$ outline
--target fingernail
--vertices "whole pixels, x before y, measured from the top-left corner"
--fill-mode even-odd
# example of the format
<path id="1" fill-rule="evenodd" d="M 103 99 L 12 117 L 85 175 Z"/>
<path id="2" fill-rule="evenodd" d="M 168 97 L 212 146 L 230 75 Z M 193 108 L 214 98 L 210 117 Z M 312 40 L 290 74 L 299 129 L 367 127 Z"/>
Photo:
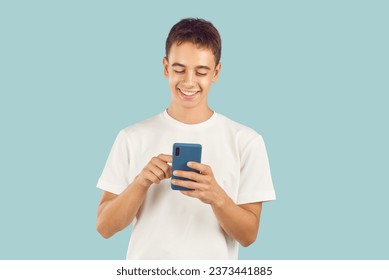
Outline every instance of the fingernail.
<path id="1" fill-rule="evenodd" d="M 192 166 L 192 162 L 188 162 L 187 165 L 187 166 L 191 167 Z"/>
<path id="2" fill-rule="evenodd" d="M 178 175 L 176 174 L 179 172 L 175 171 L 173 173 L 174 175 Z"/>

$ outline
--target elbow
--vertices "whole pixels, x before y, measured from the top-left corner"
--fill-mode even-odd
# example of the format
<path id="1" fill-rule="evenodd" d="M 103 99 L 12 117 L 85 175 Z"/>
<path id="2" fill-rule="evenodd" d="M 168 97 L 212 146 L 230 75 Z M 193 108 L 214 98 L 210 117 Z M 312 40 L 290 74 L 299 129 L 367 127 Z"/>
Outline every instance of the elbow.
<path id="1" fill-rule="evenodd" d="M 250 246 L 252 244 L 256 241 L 256 236 L 248 238 L 244 239 L 246 240 L 241 240 L 239 243 L 242 245 L 240 246 L 246 247 Z"/>
<path id="2" fill-rule="evenodd" d="M 240 245 L 244 247 L 247 247 L 254 243 L 256 241 L 258 233 L 258 229 L 259 229 L 258 227 L 257 229 L 252 231 L 252 232 L 247 234 L 240 242 L 239 240 Z"/>
<path id="3" fill-rule="evenodd" d="M 106 226 L 104 226 L 102 222 L 98 221 L 96 227 L 97 232 L 104 238 L 106 239 L 110 238 L 113 234 L 110 232 L 108 230 Z"/>

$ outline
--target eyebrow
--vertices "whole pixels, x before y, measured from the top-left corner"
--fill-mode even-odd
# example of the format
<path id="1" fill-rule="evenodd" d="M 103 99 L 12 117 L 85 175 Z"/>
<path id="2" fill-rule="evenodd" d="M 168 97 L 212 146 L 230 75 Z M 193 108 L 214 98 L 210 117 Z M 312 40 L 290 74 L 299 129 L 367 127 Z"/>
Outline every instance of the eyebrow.
<path id="1" fill-rule="evenodd" d="M 211 70 L 211 68 L 207 66 L 201 65 L 199 66 L 194 67 L 197 69 L 202 69 Z M 183 67 L 185 68 L 186 66 L 180 63 L 174 63 L 170 66 L 175 67 L 173 66 Z"/>

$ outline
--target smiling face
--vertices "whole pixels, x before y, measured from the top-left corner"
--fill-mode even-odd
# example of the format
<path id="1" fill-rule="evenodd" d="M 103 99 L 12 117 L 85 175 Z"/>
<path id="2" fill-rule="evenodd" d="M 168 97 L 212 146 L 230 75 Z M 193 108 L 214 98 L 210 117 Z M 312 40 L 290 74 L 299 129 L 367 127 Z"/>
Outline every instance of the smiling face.
<path id="1" fill-rule="evenodd" d="M 199 47 L 189 42 L 185 42 L 179 45 L 173 44 L 170 50 L 168 58 L 164 58 L 163 62 L 164 66 L 164 74 L 169 80 L 169 84 L 172 96 L 169 112 L 176 111 L 182 114 L 184 111 L 189 114 L 203 114 L 204 112 L 211 111 L 208 106 L 208 93 L 212 83 L 217 81 L 221 65 L 215 65 L 215 57 L 210 49 Z"/>

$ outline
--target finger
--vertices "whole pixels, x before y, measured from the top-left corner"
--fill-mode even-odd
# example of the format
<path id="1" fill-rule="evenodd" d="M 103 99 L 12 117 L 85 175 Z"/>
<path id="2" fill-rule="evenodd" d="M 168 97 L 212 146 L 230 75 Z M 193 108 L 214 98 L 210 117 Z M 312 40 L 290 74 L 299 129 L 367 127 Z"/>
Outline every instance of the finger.
<path id="1" fill-rule="evenodd" d="M 152 163 L 147 166 L 147 170 L 151 171 L 153 174 L 161 180 L 165 179 L 165 172 L 160 168 Z"/>
<path id="2" fill-rule="evenodd" d="M 159 184 L 161 181 L 154 173 L 149 170 L 145 170 L 144 173 L 144 178 L 152 183 Z"/>
<path id="3" fill-rule="evenodd" d="M 164 170 L 166 177 L 164 178 L 168 178 L 172 177 L 172 167 L 169 165 L 167 165 L 167 169 L 165 170 Z"/>
<path id="4" fill-rule="evenodd" d="M 212 173 L 211 168 L 207 165 L 196 162 L 191 161 L 186 164 L 191 168 L 200 171 L 201 175 L 202 174 L 210 175 Z"/>
<path id="5" fill-rule="evenodd" d="M 201 185 L 196 182 L 183 180 L 175 179 L 173 179 L 172 182 L 173 185 L 184 187 L 195 190 L 197 189 L 201 189 Z"/>
<path id="6" fill-rule="evenodd" d="M 191 171 L 175 170 L 173 174 L 176 176 L 180 177 L 185 178 L 196 181 L 197 182 L 201 182 L 202 180 L 202 175 L 196 172 Z"/>
<path id="7" fill-rule="evenodd" d="M 198 199 L 204 203 L 209 204 L 211 204 L 211 198 L 204 193 L 196 190 L 194 191 L 181 191 L 182 194 L 192 198 L 194 198 Z"/>
<path id="8" fill-rule="evenodd" d="M 172 155 L 163 154 L 159 154 L 158 157 L 158 158 L 167 163 L 171 163 L 172 161 Z"/>
<path id="9" fill-rule="evenodd" d="M 180 191 L 181 193 L 187 196 L 197 198 L 197 192 L 195 191 Z"/>
<path id="10" fill-rule="evenodd" d="M 169 165 L 164 161 L 163 161 L 158 157 L 153 157 L 150 162 L 151 162 L 151 165 L 153 165 L 163 172 L 163 177 L 160 177 L 159 175 L 159 171 L 154 169 L 152 170 L 157 172 L 156 175 L 157 175 L 161 178 L 159 179 L 170 178 L 171 176 L 171 166 Z"/>

